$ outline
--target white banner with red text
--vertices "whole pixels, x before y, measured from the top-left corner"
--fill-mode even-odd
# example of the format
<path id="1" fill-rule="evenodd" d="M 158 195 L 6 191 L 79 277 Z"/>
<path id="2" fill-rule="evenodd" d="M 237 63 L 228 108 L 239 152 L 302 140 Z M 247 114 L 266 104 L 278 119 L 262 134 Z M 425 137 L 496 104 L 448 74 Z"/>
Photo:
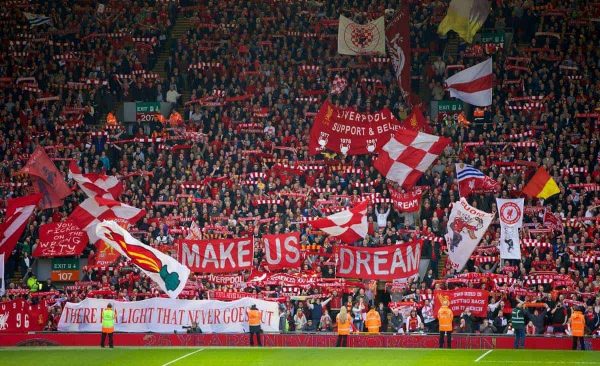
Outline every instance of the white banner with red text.
<path id="1" fill-rule="evenodd" d="M 422 244 L 421 240 L 385 247 L 369 248 L 342 246 L 336 247 L 337 260 L 336 269 L 336 276 L 340 277 L 379 280 L 388 280 L 403 279 L 418 275 Z"/>
<path id="2" fill-rule="evenodd" d="M 100 332 L 102 327 L 101 312 L 111 303 L 116 314 L 115 331 L 120 332 L 147 332 L 162 333 L 185 332 L 187 327 L 191 326 L 193 322 L 197 322 L 200 329 L 205 333 L 239 333 L 248 332 L 247 311 L 252 305 L 256 305 L 262 316 L 261 328 L 264 332 L 277 332 L 279 324 L 278 303 L 250 298 L 243 298 L 235 301 L 227 302 L 212 300 L 187 300 L 163 298 L 154 298 L 141 301 L 123 302 L 106 299 L 97 299 L 87 298 L 79 303 L 67 303 L 62 313 L 58 326 L 58 330 L 64 332 Z"/>

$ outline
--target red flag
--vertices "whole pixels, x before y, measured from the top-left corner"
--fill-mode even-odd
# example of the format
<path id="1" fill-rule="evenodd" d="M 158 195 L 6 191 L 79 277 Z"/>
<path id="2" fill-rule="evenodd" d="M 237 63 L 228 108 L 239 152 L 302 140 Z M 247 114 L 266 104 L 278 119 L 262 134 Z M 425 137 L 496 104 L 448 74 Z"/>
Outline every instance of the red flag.
<path id="1" fill-rule="evenodd" d="M 412 112 L 402 124 L 405 128 L 425 132 L 431 134 L 433 131 L 424 115 L 423 114 L 420 106 L 414 107 Z"/>
<path id="2" fill-rule="evenodd" d="M 42 199 L 39 207 L 44 209 L 58 207 L 62 206 L 62 200 L 70 194 L 71 190 L 65 181 L 62 175 L 48 156 L 43 147 L 38 146 L 28 161 L 26 165 L 20 172 L 32 175 L 32 182 L 36 193 L 42 194 Z"/>
<path id="3" fill-rule="evenodd" d="M 401 9 L 397 11 L 393 18 L 388 24 L 386 28 L 386 42 L 387 50 L 389 55 L 401 90 L 408 94 L 411 89 L 411 77 L 410 73 L 411 67 L 411 56 L 410 37 L 409 20 L 410 12 L 407 4 L 403 3 Z"/>
<path id="4" fill-rule="evenodd" d="M 550 229 L 563 233 L 564 229 L 562 221 L 558 216 L 547 209 L 546 210 L 543 219 L 543 226 Z"/>
<path id="5" fill-rule="evenodd" d="M 4 254 L 5 261 L 7 261 L 18 240 L 21 236 L 27 224 L 28 220 L 33 213 L 35 208 L 41 199 L 41 194 L 36 194 L 8 200 L 7 205 L 7 210 L 5 220 L 0 226 L 0 233 L 2 233 L 0 237 L 0 254 Z"/>

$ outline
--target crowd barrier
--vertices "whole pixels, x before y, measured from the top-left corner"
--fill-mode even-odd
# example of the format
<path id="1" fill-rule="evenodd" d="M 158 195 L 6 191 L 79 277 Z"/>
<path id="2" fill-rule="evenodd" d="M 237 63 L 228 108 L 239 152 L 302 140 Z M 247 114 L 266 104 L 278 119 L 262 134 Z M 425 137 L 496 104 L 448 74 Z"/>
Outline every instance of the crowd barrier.
<path id="1" fill-rule="evenodd" d="M 248 346 L 249 341 L 248 334 L 167 334 L 145 333 L 116 333 L 115 338 L 115 346 L 122 346 Z M 98 346 L 100 341 L 100 333 L 86 333 L 32 332 L 17 334 L 0 334 L 0 346 Z M 438 348 L 438 335 L 385 335 L 381 334 L 375 335 L 362 334 L 349 336 L 349 347 L 388 348 Z M 263 334 L 263 344 L 267 346 L 284 347 L 335 347 L 336 334 Z M 514 337 L 499 335 L 452 335 L 453 348 L 462 349 L 509 349 L 513 348 Z M 525 349 L 555 349 L 564 350 L 571 349 L 572 340 L 569 336 L 559 337 L 530 336 L 526 338 Z M 600 350 L 600 338 L 594 338 L 586 337 L 586 349 L 595 350 Z"/>

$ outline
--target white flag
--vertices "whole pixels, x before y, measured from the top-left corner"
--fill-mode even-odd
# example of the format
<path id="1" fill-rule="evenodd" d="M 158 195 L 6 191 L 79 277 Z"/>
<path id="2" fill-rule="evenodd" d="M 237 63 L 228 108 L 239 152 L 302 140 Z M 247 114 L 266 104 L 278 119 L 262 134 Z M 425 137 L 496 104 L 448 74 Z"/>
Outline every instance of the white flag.
<path id="1" fill-rule="evenodd" d="M 5 260 L 4 253 L 0 254 L 0 297 L 4 295 L 5 291 L 5 283 L 4 279 L 5 275 L 5 268 L 4 264 Z"/>
<path id="2" fill-rule="evenodd" d="M 469 205 L 466 199 L 462 198 L 453 204 L 447 227 L 447 233 L 445 237 L 448 248 L 449 258 L 453 268 L 459 271 L 464 267 L 492 221 L 494 215 L 477 209 Z"/>
<path id="3" fill-rule="evenodd" d="M 95 230 L 98 237 L 116 250 L 122 255 L 128 258 L 156 283 L 158 284 L 160 288 L 172 298 L 176 298 L 185 286 L 190 273 L 190 269 L 173 258 L 139 241 L 114 221 L 104 221 L 101 223 L 97 224 Z"/>
<path id="4" fill-rule="evenodd" d="M 524 198 L 514 199 L 503 199 L 497 198 L 497 203 L 501 227 L 500 246 L 500 259 L 521 259 L 521 255 L 519 234 L 519 230 L 522 226 L 524 208 L 523 210 Z"/>
<path id="5" fill-rule="evenodd" d="M 340 14 L 338 33 L 338 53 L 346 55 L 371 55 L 375 54 L 386 55 L 385 43 L 386 39 L 385 32 L 385 22 L 383 16 L 364 25 L 359 24 L 354 22 Z"/>
<path id="6" fill-rule="evenodd" d="M 492 70 L 492 59 L 490 58 L 485 61 L 468 68 L 453 75 L 447 79 L 445 81 L 451 97 L 454 97 L 472 105 L 479 106 L 488 106 L 492 104 L 493 77 Z"/>

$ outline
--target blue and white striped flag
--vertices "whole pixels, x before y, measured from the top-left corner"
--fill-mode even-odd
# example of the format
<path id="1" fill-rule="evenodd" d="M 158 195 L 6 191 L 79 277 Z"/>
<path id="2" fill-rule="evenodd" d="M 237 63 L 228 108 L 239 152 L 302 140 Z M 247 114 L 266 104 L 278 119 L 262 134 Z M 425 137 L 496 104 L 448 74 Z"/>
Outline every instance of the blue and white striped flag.
<path id="1" fill-rule="evenodd" d="M 461 164 L 456 164 L 456 173 L 460 197 L 467 197 L 472 193 L 491 193 L 500 191 L 500 186 L 498 182 L 482 173 L 481 171 L 470 165 L 459 163 Z"/>
<path id="2" fill-rule="evenodd" d="M 24 13 L 25 16 L 29 22 L 30 26 L 33 27 L 45 24 L 48 24 L 52 22 L 51 18 L 44 15 L 25 12 Z"/>

